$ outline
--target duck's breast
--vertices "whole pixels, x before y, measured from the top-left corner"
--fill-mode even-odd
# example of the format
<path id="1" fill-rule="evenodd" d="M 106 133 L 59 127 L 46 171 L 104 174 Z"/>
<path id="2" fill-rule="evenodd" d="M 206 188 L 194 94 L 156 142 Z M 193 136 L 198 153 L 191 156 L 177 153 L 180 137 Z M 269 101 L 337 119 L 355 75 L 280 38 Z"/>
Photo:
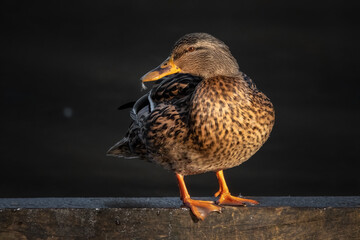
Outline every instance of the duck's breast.
<path id="1" fill-rule="evenodd" d="M 223 77 L 217 77 L 206 79 L 200 83 L 194 93 L 190 113 L 190 129 L 191 139 L 195 148 L 200 152 L 203 152 L 209 166 L 207 168 L 215 171 L 236 166 L 247 160 L 262 146 L 269 136 L 274 122 L 274 113 L 272 105 L 269 99 L 259 91 L 250 87 L 243 78 Z"/>

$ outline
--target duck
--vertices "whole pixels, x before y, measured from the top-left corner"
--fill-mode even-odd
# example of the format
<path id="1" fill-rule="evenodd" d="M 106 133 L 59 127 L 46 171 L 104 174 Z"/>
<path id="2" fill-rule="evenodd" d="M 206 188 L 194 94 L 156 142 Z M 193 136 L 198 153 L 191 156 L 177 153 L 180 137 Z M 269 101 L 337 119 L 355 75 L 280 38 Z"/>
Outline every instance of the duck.
<path id="1" fill-rule="evenodd" d="M 223 205 L 240 206 L 259 204 L 256 200 L 231 195 L 225 180 L 223 171 L 237 166 L 246 161 L 260 149 L 269 137 L 275 122 L 275 113 L 273 105 L 268 97 L 258 89 L 252 80 L 240 70 L 237 62 L 224 42 L 207 33 L 191 33 L 183 36 L 176 42 L 168 58 L 157 67 L 144 75 L 141 79 L 142 84 L 149 82 L 153 83 L 151 89 L 134 103 L 130 112 L 131 124 L 125 136 L 107 151 L 107 155 L 126 158 L 138 158 L 161 165 L 166 169 L 174 172 L 179 186 L 180 198 L 185 206 L 189 208 L 194 216 L 199 220 L 203 220 L 212 212 L 221 212 Z M 219 185 L 219 190 L 213 195 L 219 198 L 215 201 L 196 200 L 190 197 L 184 180 L 185 176 L 205 173 L 215 172 Z"/>

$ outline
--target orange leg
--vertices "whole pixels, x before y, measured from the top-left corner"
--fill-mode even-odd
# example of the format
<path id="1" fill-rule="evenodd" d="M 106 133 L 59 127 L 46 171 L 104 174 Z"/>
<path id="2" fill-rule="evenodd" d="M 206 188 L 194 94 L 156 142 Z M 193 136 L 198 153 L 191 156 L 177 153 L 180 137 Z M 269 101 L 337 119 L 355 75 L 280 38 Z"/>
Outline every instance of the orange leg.
<path id="1" fill-rule="evenodd" d="M 181 175 L 176 173 L 177 178 L 180 191 L 180 197 L 184 204 L 191 209 L 192 212 L 198 219 L 203 220 L 212 212 L 214 211 L 219 212 L 221 211 L 221 207 L 217 206 L 213 201 L 207 201 L 195 200 L 191 199 L 186 187 L 184 180 L 184 177 Z"/>
<path id="2" fill-rule="evenodd" d="M 224 177 L 223 171 L 222 170 L 215 173 L 218 179 L 219 185 L 219 191 L 215 193 L 215 197 L 219 196 L 219 198 L 217 202 L 220 205 L 233 205 L 237 206 L 240 205 L 244 205 L 248 203 L 252 205 L 260 204 L 258 202 L 254 200 L 241 198 L 232 196 L 229 191 Z"/>

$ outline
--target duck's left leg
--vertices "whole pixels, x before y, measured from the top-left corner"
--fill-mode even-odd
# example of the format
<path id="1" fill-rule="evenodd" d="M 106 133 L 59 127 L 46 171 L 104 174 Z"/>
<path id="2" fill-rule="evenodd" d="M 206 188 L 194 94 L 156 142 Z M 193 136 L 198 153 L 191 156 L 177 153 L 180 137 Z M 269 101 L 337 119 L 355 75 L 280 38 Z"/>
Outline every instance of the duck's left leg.
<path id="1" fill-rule="evenodd" d="M 192 212 L 198 219 L 203 220 L 212 212 L 221 212 L 221 207 L 217 205 L 212 201 L 204 201 L 191 199 L 186 187 L 183 176 L 177 173 L 176 172 L 176 176 L 178 181 L 180 191 L 180 195 L 181 199 L 186 206 L 190 208 Z"/>
<path id="2" fill-rule="evenodd" d="M 222 205 L 234 205 L 236 206 L 248 204 L 255 205 L 260 203 L 256 201 L 251 199 L 247 199 L 236 197 L 231 195 L 228 189 L 224 176 L 222 169 L 221 171 L 216 172 L 216 175 L 218 179 L 219 185 L 219 191 L 215 193 L 215 197 L 219 197 L 217 204 Z"/>

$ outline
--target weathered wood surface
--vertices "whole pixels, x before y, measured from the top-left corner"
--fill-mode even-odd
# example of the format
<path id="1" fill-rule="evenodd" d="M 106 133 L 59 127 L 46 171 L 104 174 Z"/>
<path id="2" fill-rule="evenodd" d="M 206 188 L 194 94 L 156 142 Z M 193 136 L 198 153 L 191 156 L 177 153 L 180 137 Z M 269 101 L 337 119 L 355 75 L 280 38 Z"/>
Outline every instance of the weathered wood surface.
<path id="1" fill-rule="evenodd" d="M 121 239 L 360 239 L 360 197 L 254 197 L 262 205 L 247 207 L 224 207 L 222 214 L 213 213 L 203 221 L 195 221 L 187 208 L 180 208 L 181 202 L 176 198 L 43 198 L 21 199 L 0 199 L 0 239 Z"/>

